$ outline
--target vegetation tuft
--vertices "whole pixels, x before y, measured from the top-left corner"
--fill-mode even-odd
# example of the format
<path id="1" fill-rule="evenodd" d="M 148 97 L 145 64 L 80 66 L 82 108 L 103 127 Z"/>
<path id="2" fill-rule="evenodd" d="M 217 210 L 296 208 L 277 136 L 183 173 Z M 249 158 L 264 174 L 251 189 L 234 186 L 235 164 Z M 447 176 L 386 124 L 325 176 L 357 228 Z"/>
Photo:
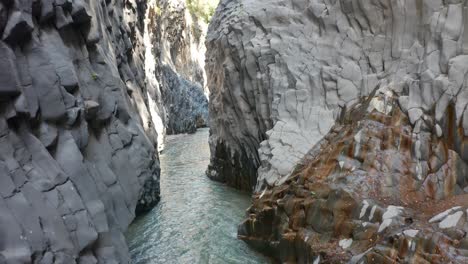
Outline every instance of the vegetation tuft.
<path id="1" fill-rule="evenodd" d="M 219 2 L 219 0 L 186 0 L 187 6 L 187 7 L 192 15 L 200 19 L 201 19 L 207 23 L 209 23 L 214 13 Z"/>

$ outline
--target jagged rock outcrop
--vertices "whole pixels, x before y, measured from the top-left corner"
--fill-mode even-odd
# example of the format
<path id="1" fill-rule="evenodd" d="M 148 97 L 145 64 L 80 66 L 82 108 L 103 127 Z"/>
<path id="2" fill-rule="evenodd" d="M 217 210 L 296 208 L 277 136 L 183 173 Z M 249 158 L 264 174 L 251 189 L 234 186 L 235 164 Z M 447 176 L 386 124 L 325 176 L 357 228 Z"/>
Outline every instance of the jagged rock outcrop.
<path id="1" fill-rule="evenodd" d="M 199 127 L 208 126 L 208 101 L 205 95 L 204 86 L 205 88 L 204 54 L 205 50 L 204 41 L 207 28 L 206 24 L 202 21 L 197 20 L 197 17 L 190 13 L 185 0 L 155 0 L 150 3 L 149 24 L 149 37 L 147 45 L 151 47 L 151 51 L 158 62 L 155 66 L 154 73 L 160 87 L 160 100 L 159 107 L 164 128 L 160 130 L 162 134 L 175 134 L 193 132 Z"/>
<path id="2" fill-rule="evenodd" d="M 155 103 L 151 96 L 157 89 L 145 73 L 145 52 L 143 41 L 147 8 L 145 0 L 98 0 L 0 0 L 0 263 L 129 263 L 128 251 L 123 234 L 137 212 L 146 211 L 159 200 L 159 164 L 157 150 L 157 136 L 154 125 L 157 115 L 151 108 Z"/>
<path id="3" fill-rule="evenodd" d="M 468 89 L 465 81 L 468 73 L 468 34 L 465 29 L 468 19 L 466 1 L 375 0 L 365 1 L 348 0 L 332 1 L 272 0 L 268 1 L 226 0 L 221 2 L 212 21 L 207 38 L 207 72 L 210 95 L 211 148 L 212 158 L 207 176 L 244 189 L 256 189 L 255 199 L 246 221 L 239 229 L 240 237 L 270 253 L 281 261 L 307 263 L 323 261 L 333 263 L 343 261 L 371 263 L 415 262 L 428 263 L 466 263 L 467 204 L 468 120 Z M 447 210 L 446 214 L 435 220 L 430 218 Z"/>

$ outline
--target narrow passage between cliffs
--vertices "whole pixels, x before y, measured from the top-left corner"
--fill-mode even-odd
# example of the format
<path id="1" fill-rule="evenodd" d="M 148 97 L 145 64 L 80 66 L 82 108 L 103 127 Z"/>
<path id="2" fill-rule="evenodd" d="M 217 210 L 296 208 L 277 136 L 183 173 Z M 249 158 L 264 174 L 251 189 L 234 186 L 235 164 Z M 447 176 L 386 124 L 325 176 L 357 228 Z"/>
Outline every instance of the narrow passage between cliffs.
<path id="1" fill-rule="evenodd" d="M 245 216 L 245 209 L 249 207 L 251 201 L 248 193 L 238 191 L 219 183 L 209 180 L 205 173 L 209 160 L 208 129 L 200 129 L 197 133 L 189 135 L 168 136 L 166 144 L 166 148 L 161 155 L 161 201 L 152 211 L 134 221 L 127 233 L 127 239 L 132 258 L 133 264 L 160 263 L 269 263 L 267 259 L 247 246 L 244 242 L 237 239 L 237 226 Z"/>

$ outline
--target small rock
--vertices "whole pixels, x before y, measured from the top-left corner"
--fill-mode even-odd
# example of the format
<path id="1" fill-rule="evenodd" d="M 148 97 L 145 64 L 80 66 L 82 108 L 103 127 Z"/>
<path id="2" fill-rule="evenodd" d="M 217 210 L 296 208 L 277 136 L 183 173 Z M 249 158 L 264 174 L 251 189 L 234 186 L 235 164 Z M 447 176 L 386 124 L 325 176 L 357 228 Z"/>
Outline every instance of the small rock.
<path id="1" fill-rule="evenodd" d="M 378 231 L 379 233 L 383 231 L 392 224 L 392 219 L 385 219 L 379 227 Z"/>
<path id="2" fill-rule="evenodd" d="M 401 214 L 404 208 L 399 206 L 389 206 L 386 211 L 383 215 L 383 219 L 390 219 L 395 217 Z"/>
<path id="3" fill-rule="evenodd" d="M 437 137 L 440 137 L 438 138 L 442 137 L 443 133 L 443 132 L 439 124 L 436 124 L 435 129 L 436 129 L 436 133 Z"/>
<path id="4" fill-rule="evenodd" d="M 440 213 L 429 220 L 429 223 L 439 222 L 440 221 L 453 212 L 454 212 L 461 209 L 461 206 L 457 206 L 449 209 L 441 213 Z"/>
<path id="5" fill-rule="evenodd" d="M 405 236 L 407 236 L 413 238 L 419 233 L 419 230 L 415 230 L 411 229 L 412 230 L 406 230 L 403 232 Z"/>
<path id="6" fill-rule="evenodd" d="M 423 113 L 424 112 L 420 109 L 418 108 L 408 109 L 408 113 L 410 120 L 411 124 L 413 124 L 413 126 L 416 122 L 418 120 L 422 117 Z"/>
<path id="7" fill-rule="evenodd" d="M 353 241 L 353 239 L 349 238 L 351 239 L 344 239 L 339 241 L 339 246 L 343 248 L 343 249 L 347 249 L 348 248 L 352 245 Z"/>
<path id="8" fill-rule="evenodd" d="M 85 116 L 87 120 L 91 120 L 91 119 L 95 118 L 95 117 L 99 110 L 99 103 L 96 102 L 91 100 L 88 100 L 84 102 L 85 112 Z"/>
<path id="9" fill-rule="evenodd" d="M 460 220 L 464 213 L 461 211 L 460 211 L 446 217 L 443 221 L 439 223 L 439 227 L 443 229 L 445 229 L 457 226 Z"/>

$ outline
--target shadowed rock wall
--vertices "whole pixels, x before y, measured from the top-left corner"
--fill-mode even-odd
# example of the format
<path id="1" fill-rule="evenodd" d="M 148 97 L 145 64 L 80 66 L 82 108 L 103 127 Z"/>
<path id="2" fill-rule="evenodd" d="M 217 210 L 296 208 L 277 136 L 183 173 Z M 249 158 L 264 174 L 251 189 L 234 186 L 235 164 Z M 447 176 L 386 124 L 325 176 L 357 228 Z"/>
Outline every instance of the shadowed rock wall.
<path id="1" fill-rule="evenodd" d="M 150 209 L 159 200 L 159 164 L 156 150 L 157 136 L 154 125 L 158 113 L 149 108 L 155 103 L 154 94 L 157 89 L 145 74 L 145 52 L 143 42 L 147 1 L 99 0 L 1 0 L 0 5 L 0 258 L 1 263 L 130 263 L 123 233 L 134 218 L 136 213 Z"/>

